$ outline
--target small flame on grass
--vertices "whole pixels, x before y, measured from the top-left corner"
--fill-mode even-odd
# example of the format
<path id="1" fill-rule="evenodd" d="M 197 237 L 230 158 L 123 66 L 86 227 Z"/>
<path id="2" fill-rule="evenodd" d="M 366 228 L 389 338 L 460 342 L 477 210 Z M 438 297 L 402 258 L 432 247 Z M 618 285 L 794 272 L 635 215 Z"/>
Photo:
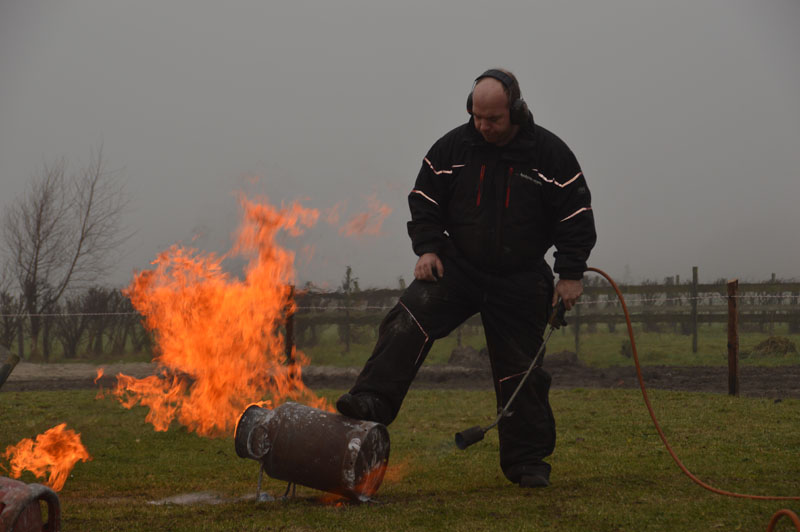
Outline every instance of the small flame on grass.
<path id="1" fill-rule="evenodd" d="M 395 483 L 400 481 L 407 475 L 409 464 L 407 460 L 389 466 L 386 462 L 380 464 L 366 474 L 356 487 L 355 491 L 362 494 L 365 499 L 372 497 L 383 482 Z M 350 500 L 345 497 L 337 494 L 329 493 L 325 493 L 319 498 L 322 504 L 334 506 L 342 506 Z"/>
<path id="2" fill-rule="evenodd" d="M 46 484 L 56 491 L 60 491 L 63 487 L 70 472 L 78 461 L 87 461 L 92 459 L 88 452 L 81 442 L 79 434 L 70 429 L 66 429 L 66 423 L 62 423 L 35 437 L 35 440 L 27 438 L 12 446 L 8 446 L 3 456 L 9 460 L 11 468 L 10 472 L 11 478 L 19 478 L 24 470 L 31 471 L 38 479 L 47 476 Z"/>
<path id="3" fill-rule="evenodd" d="M 98 385 L 100 380 L 104 374 L 104 368 L 100 367 L 97 371 L 97 375 L 94 381 L 94 385 Z M 100 385 L 97 393 L 94 399 L 103 399 L 105 396 L 104 391 L 102 385 Z"/>
<path id="4" fill-rule="evenodd" d="M 410 468 L 410 462 L 407 458 L 400 461 L 396 461 L 391 465 L 387 467 L 383 480 L 384 482 L 395 483 L 402 481 L 408 473 Z"/>

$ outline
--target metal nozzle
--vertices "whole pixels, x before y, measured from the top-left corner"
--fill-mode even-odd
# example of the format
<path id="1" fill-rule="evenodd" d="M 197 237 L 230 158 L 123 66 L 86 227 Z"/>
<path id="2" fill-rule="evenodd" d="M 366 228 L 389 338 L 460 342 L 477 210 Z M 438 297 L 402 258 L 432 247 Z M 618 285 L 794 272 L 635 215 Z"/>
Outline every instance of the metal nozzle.
<path id="1" fill-rule="evenodd" d="M 557 304 L 553 311 L 547 323 L 554 329 L 558 329 L 562 326 L 568 325 L 565 318 L 566 309 L 565 305 L 562 299 L 559 299 Z"/>
<path id="2" fill-rule="evenodd" d="M 456 445 L 459 449 L 463 450 L 471 445 L 480 441 L 483 439 L 486 431 L 480 426 L 475 426 L 455 434 L 455 441 Z"/>

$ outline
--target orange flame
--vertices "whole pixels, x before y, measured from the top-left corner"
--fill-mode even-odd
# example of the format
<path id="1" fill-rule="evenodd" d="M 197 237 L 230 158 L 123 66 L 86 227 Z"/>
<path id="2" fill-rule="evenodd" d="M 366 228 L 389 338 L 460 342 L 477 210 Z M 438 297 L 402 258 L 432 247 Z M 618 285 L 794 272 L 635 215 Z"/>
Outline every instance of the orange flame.
<path id="1" fill-rule="evenodd" d="M 98 391 L 94 399 L 103 399 L 105 396 L 102 385 L 99 385 L 99 380 L 103 377 L 104 373 L 104 368 L 101 367 L 97 369 L 97 374 L 94 380 L 94 384 L 99 386 Z"/>
<path id="2" fill-rule="evenodd" d="M 308 363 L 302 352 L 292 353 L 295 364 L 287 364 L 284 340 L 280 330 L 286 314 L 294 310 L 290 285 L 294 279 L 294 253 L 279 246 L 275 239 L 281 230 L 295 237 L 318 221 L 318 211 L 295 204 L 278 209 L 266 204 L 257 204 L 241 198 L 244 219 L 231 254 L 250 258 L 242 281 L 222 271 L 221 261 L 225 258 L 175 246 L 160 254 L 154 262 L 155 269 L 139 272 L 125 292 L 134 306 L 145 318 L 145 327 L 155 331 L 160 375 L 139 379 L 120 374 L 113 392 L 127 409 L 139 403 L 150 408 L 147 420 L 159 431 L 166 431 L 173 420 L 204 436 L 220 436 L 231 432 L 239 415 L 250 404 L 269 396 L 275 406 L 291 398 L 317 408 L 331 409 L 324 399 L 316 397 L 301 381 L 301 368 Z"/>
<path id="3" fill-rule="evenodd" d="M 384 477 L 387 467 L 387 462 L 384 461 L 379 465 L 368 472 L 359 483 L 355 489 L 365 497 L 370 497 L 376 493 Z"/>
<path id="4" fill-rule="evenodd" d="M 390 483 L 396 483 L 402 481 L 408 473 L 410 466 L 410 462 L 407 458 L 398 462 L 394 462 L 392 465 L 387 467 L 383 481 Z"/>
<path id="5" fill-rule="evenodd" d="M 382 203 L 374 195 L 367 198 L 368 204 L 368 211 L 351 217 L 345 225 L 341 227 L 339 232 L 345 236 L 362 235 L 379 235 L 384 220 L 391 214 L 392 210 L 388 205 Z"/>
<path id="6" fill-rule="evenodd" d="M 325 210 L 325 218 L 326 222 L 330 225 L 334 225 L 338 224 L 341 216 L 340 212 L 344 207 L 344 202 L 339 202 L 332 207 Z"/>
<path id="7" fill-rule="evenodd" d="M 62 423 L 35 437 L 35 441 L 28 438 L 22 440 L 16 445 L 7 447 L 4 457 L 10 461 L 11 470 L 10 475 L 14 478 L 19 478 L 24 470 L 31 471 L 37 478 L 48 477 L 46 483 L 56 491 L 60 491 L 63 487 L 70 472 L 78 461 L 87 461 L 92 459 L 88 452 L 81 442 L 79 434 L 70 429 L 66 429 L 66 424 Z"/>
<path id="8" fill-rule="evenodd" d="M 401 481 L 406 475 L 409 467 L 408 460 L 389 466 L 387 462 L 383 462 L 368 472 L 357 485 L 354 491 L 361 494 L 367 498 L 371 497 L 376 493 L 382 482 L 386 482 L 393 483 Z M 326 505 L 337 506 L 343 506 L 348 500 L 346 497 L 332 493 L 325 493 L 319 498 L 320 502 Z"/>

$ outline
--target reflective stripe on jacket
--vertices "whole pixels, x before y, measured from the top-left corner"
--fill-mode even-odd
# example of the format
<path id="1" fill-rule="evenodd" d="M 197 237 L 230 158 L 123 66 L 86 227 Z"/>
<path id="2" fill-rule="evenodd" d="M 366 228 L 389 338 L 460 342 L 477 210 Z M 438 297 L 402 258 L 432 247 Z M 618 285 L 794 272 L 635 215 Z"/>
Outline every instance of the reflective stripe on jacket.
<path id="1" fill-rule="evenodd" d="M 408 196 L 412 219 L 407 226 L 416 255 L 428 252 L 441 253 L 449 240 L 461 254 L 476 266 L 488 271 L 498 272 L 549 269 L 544 262 L 545 253 L 552 245 L 556 248 L 554 270 L 563 278 L 580 279 L 586 268 L 586 262 L 596 239 L 590 192 L 577 160 L 567 145 L 553 133 L 534 123 L 531 117 L 507 146 L 499 147 L 487 143 L 474 127 L 472 120 L 450 131 L 434 144 L 424 158 L 414 188 Z"/>

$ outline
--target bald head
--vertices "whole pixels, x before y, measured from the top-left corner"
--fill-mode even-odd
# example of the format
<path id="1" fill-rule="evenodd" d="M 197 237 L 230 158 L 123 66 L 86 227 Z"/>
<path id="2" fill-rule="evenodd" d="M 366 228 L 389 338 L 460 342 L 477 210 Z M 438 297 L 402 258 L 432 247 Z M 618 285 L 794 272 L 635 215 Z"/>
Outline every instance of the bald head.
<path id="1" fill-rule="evenodd" d="M 475 127 L 481 134 L 487 142 L 500 146 L 504 145 L 511 141 L 519 129 L 517 125 L 511 124 L 509 94 L 501 81 L 491 77 L 484 77 L 477 82 L 472 93 L 472 111 Z"/>
<path id="2" fill-rule="evenodd" d="M 500 105 L 509 106 L 509 96 L 505 87 L 501 81 L 491 77 L 486 77 L 481 79 L 477 82 L 473 91 L 473 106 L 478 102 L 483 105 Z"/>

